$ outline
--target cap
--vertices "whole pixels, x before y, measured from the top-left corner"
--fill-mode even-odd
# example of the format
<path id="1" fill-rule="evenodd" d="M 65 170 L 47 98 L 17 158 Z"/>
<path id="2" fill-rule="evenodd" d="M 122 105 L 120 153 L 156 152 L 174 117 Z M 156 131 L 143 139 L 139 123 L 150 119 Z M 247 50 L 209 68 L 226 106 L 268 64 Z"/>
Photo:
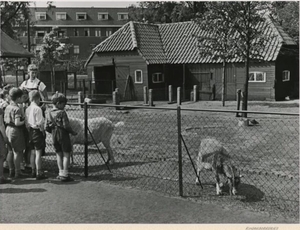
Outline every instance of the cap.
<path id="1" fill-rule="evenodd" d="M 37 66 L 34 64 L 30 64 L 28 67 L 28 71 L 34 70 L 38 70 Z"/>

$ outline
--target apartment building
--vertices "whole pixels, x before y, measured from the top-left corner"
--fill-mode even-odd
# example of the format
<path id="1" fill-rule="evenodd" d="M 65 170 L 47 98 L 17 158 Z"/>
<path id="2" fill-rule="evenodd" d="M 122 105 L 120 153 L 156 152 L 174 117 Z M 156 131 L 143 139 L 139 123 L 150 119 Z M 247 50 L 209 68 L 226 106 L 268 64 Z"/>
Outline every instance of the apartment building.
<path id="1" fill-rule="evenodd" d="M 31 19 L 30 36 L 31 50 L 39 50 L 43 36 L 54 28 L 61 43 L 66 44 L 73 44 L 69 51 L 69 55 L 77 55 L 81 59 L 87 59 L 94 47 L 121 27 L 128 21 L 128 8 L 100 8 L 96 7 L 86 8 L 71 8 L 53 7 L 49 8 L 45 7 L 34 7 L 30 8 L 31 14 Z M 26 48 L 28 44 L 27 30 L 24 28 L 19 37 Z"/>

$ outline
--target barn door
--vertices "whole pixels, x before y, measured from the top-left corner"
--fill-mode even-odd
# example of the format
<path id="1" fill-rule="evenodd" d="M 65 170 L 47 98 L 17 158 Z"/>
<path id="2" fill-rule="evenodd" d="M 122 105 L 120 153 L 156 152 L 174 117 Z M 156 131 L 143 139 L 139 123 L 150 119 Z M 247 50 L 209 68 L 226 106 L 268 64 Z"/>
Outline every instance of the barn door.
<path id="1" fill-rule="evenodd" d="M 119 90 L 120 100 L 122 101 L 126 100 L 125 95 L 126 95 L 125 92 L 126 92 L 128 83 L 127 84 L 129 73 L 129 66 L 117 66 L 115 67 L 116 73 L 116 86 Z"/>

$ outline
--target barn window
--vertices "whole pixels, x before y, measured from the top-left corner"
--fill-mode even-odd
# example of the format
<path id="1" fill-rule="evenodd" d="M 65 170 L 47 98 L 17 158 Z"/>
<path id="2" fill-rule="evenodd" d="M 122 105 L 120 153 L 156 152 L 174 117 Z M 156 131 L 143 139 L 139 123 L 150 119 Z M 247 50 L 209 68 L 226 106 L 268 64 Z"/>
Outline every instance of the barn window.
<path id="1" fill-rule="evenodd" d="M 282 74 L 282 79 L 283 83 L 285 81 L 290 81 L 290 71 L 288 70 L 284 70 Z"/>
<path id="2" fill-rule="evenodd" d="M 143 83 L 143 81 L 142 70 L 135 70 L 135 83 Z"/>
<path id="3" fill-rule="evenodd" d="M 266 73 L 264 72 L 250 72 L 249 75 L 249 82 L 266 82 Z"/>
<path id="4" fill-rule="evenodd" d="M 79 54 L 80 53 L 80 49 L 78 45 L 76 45 L 72 48 L 74 48 L 74 54 Z"/>
<path id="5" fill-rule="evenodd" d="M 164 82 L 164 77 L 162 73 L 153 73 L 152 76 L 152 82 L 155 83 L 160 83 Z"/>

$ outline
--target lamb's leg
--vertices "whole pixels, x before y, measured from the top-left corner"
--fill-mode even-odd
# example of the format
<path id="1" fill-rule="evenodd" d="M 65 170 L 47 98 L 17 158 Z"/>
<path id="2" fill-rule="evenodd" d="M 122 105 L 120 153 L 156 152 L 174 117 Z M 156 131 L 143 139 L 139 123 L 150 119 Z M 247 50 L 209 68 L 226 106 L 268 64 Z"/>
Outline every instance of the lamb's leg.
<path id="1" fill-rule="evenodd" d="M 115 162 L 115 161 L 114 157 L 113 152 L 110 146 L 110 140 L 106 140 L 102 142 L 105 147 L 106 148 L 108 153 L 108 157 L 107 162 L 111 164 L 114 164 Z"/>
<path id="2" fill-rule="evenodd" d="M 203 167 L 199 166 L 197 168 L 197 172 L 195 184 L 198 185 L 200 185 L 200 180 L 199 182 L 200 174 L 201 170 L 202 172 Z"/>
<path id="3" fill-rule="evenodd" d="M 217 172 L 215 176 L 216 180 L 216 194 L 218 195 L 222 195 L 222 190 L 220 186 L 220 180 L 219 175 Z"/>

